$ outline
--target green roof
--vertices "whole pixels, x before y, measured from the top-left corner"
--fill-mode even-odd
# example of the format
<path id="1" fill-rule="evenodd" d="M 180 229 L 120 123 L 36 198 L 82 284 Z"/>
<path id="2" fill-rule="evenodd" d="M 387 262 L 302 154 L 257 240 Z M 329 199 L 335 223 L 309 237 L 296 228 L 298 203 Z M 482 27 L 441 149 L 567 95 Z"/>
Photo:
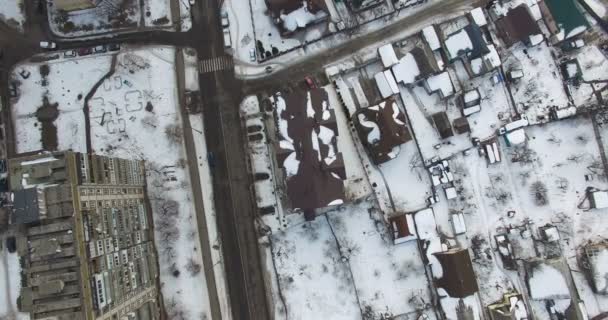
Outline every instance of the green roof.
<path id="1" fill-rule="evenodd" d="M 588 24 L 586 19 L 579 9 L 575 4 L 575 0 L 544 0 L 559 28 L 564 29 L 564 37 L 567 38 L 571 31 L 579 27 L 583 27 L 587 28 Z"/>

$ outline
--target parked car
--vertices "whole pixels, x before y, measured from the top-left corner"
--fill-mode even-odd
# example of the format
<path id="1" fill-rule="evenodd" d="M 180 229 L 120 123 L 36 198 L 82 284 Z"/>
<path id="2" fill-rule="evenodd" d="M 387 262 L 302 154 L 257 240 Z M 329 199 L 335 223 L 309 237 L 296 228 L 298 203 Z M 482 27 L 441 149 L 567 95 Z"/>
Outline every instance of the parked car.
<path id="1" fill-rule="evenodd" d="M 266 66 L 265 70 L 267 74 L 268 73 L 271 73 L 273 70 L 272 66 Z"/>
<path id="2" fill-rule="evenodd" d="M 224 44 L 226 48 L 231 48 L 231 36 L 229 31 L 228 30 L 224 30 L 223 34 L 224 36 Z"/>
<path id="3" fill-rule="evenodd" d="M 77 54 L 76 50 L 69 50 L 65 52 L 64 53 L 64 57 L 68 58 L 71 57 L 76 57 L 77 55 Z"/>
<path id="4" fill-rule="evenodd" d="M 93 51 L 96 53 L 105 53 L 107 50 L 105 46 L 106 45 L 101 45 L 94 47 Z"/>
<path id="5" fill-rule="evenodd" d="M 46 49 L 55 49 L 57 45 L 55 42 L 49 41 L 40 41 L 40 47 Z"/>
<path id="6" fill-rule="evenodd" d="M 257 58 L 256 56 L 256 52 L 255 48 L 252 48 L 249 53 L 250 53 L 250 58 L 251 62 L 256 62 Z"/>
<path id="7" fill-rule="evenodd" d="M 210 168 L 214 168 L 216 163 L 215 160 L 215 156 L 213 152 L 208 152 L 207 157 L 208 163 Z"/>
<path id="8" fill-rule="evenodd" d="M 189 2 L 190 6 L 196 5 L 195 4 L 195 0 L 189 0 Z"/>
<path id="9" fill-rule="evenodd" d="M 310 89 L 313 89 L 317 87 L 314 81 L 310 76 L 306 76 L 304 79 L 307 85 Z"/>
<path id="10" fill-rule="evenodd" d="M 229 27 L 229 21 L 228 14 L 225 12 L 224 11 L 221 15 L 221 24 L 223 28 L 225 28 Z"/>
<path id="11" fill-rule="evenodd" d="M 111 51 L 119 51 L 120 49 L 120 44 L 109 44 L 108 46 L 108 50 Z"/>
<path id="12" fill-rule="evenodd" d="M 80 48 L 78 51 L 78 55 L 81 56 L 85 56 L 89 55 L 93 52 L 91 48 Z"/>

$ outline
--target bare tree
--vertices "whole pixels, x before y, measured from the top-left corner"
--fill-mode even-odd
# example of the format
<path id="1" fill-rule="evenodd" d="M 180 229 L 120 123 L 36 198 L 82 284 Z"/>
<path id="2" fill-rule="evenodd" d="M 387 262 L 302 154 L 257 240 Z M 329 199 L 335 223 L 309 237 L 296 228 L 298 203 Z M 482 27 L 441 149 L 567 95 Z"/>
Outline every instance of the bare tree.
<path id="1" fill-rule="evenodd" d="M 544 183 L 540 181 L 537 181 L 531 184 L 531 193 L 536 205 L 541 206 L 547 205 L 548 204 L 548 200 L 547 189 Z"/>
<path id="2" fill-rule="evenodd" d="M 172 123 L 165 127 L 165 133 L 170 141 L 174 143 L 181 143 L 183 138 L 183 129 L 178 124 Z"/>

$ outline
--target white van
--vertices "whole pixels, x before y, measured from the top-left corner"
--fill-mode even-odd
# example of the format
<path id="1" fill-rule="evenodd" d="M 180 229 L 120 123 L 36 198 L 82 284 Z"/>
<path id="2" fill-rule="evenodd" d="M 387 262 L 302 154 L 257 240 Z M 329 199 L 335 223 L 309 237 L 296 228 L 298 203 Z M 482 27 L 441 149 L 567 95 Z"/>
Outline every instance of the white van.
<path id="1" fill-rule="evenodd" d="M 226 48 L 231 48 L 231 38 L 229 30 L 224 30 L 223 34 L 224 36 L 224 44 Z"/>

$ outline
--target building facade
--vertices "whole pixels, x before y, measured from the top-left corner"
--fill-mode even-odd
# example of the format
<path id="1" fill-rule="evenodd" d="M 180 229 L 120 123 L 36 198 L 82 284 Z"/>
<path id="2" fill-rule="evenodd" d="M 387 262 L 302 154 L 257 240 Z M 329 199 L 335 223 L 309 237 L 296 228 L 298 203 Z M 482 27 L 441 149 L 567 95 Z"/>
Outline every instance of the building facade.
<path id="1" fill-rule="evenodd" d="M 143 162 L 69 152 L 62 152 L 13 159 L 9 161 L 10 186 L 14 196 L 10 223 L 21 225 L 23 231 L 17 241 L 22 263 L 22 287 L 19 305 L 22 311 L 29 312 L 32 319 L 159 319 L 161 302 L 159 296 L 157 255 L 153 240 L 152 218 L 145 194 L 145 174 Z"/>
<path id="2" fill-rule="evenodd" d="M 99 1 L 97 0 L 53 0 L 53 3 L 57 10 L 69 11 L 73 11 L 87 9 L 95 7 Z"/>

